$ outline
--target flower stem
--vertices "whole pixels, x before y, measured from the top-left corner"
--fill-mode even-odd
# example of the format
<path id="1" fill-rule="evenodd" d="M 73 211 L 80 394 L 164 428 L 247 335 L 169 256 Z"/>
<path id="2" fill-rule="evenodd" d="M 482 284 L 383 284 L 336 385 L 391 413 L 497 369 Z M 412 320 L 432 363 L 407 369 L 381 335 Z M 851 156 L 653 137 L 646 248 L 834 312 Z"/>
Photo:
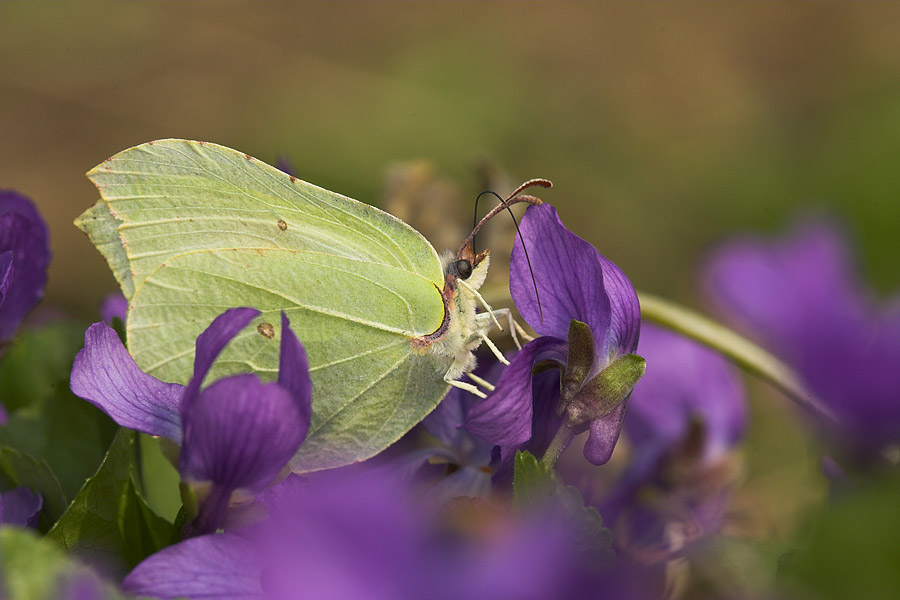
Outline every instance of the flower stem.
<path id="1" fill-rule="evenodd" d="M 728 328 L 686 307 L 651 294 L 639 293 L 642 318 L 674 330 L 703 344 L 722 354 L 740 367 L 772 385 L 802 407 L 828 422 L 837 423 L 836 417 L 805 386 L 793 370 L 780 360 L 759 346 Z"/>
<path id="2" fill-rule="evenodd" d="M 551 468 L 554 466 L 562 452 L 574 436 L 574 431 L 565 425 L 561 425 L 541 459 L 541 463 Z"/>

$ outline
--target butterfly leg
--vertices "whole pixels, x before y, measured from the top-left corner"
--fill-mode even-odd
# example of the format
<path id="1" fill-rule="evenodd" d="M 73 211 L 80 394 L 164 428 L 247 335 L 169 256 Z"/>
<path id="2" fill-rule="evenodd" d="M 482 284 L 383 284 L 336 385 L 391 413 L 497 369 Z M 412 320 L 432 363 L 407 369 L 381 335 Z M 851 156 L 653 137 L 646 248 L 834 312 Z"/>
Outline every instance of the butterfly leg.
<path id="1" fill-rule="evenodd" d="M 469 383 L 460 381 L 452 378 L 451 375 L 452 369 L 444 377 L 444 381 L 452 386 L 471 393 L 481 398 L 486 398 L 486 395 L 474 385 Z"/>
<path id="2" fill-rule="evenodd" d="M 522 346 L 518 336 L 520 336 L 527 342 L 535 339 L 525 331 L 513 317 L 512 312 L 509 308 L 501 308 L 493 311 L 494 317 L 506 318 L 510 329 L 511 336 L 518 350 L 521 350 Z"/>
<path id="3" fill-rule="evenodd" d="M 475 288 L 464 281 L 464 280 L 460 279 L 456 281 L 477 299 L 485 309 L 487 312 L 482 314 L 489 315 L 494 324 L 503 332 L 503 329 L 496 317 L 492 308 Z"/>
<path id="4" fill-rule="evenodd" d="M 495 386 L 486 380 L 478 376 L 471 372 L 467 372 L 466 375 L 473 381 L 480 386 L 484 388 L 490 392 L 494 391 Z"/>

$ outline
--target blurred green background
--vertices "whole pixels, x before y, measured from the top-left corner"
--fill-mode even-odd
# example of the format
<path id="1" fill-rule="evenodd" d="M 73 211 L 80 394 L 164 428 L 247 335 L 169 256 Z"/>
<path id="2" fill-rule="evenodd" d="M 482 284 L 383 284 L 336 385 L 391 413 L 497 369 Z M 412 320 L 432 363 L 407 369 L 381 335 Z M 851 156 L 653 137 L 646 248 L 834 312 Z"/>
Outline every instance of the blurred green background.
<path id="1" fill-rule="evenodd" d="M 589 3 L 139 2 L 4 2 L 0 7 L 0 184 L 32 196 L 51 224 L 54 256 L 45 303 L 85 318 L 94 318 L 99 300 L 116 286 L 103 260 L 71 222 L 98 197 L 84 172 L 118 151 L 152 139 L 178 137 L 215 141 L 269 161 L 288 156 L 300 178 L 375 204 L 384 196 L 388 165 L 422 157 L 458 185 L 463 208 L 436 205 L 432 210 L 465 216 L 481 184 L 474 167 L 485 158 L 506 169 L 512 184 L 530 177 L 552 178 L 556 187 L 539 195 L 557 206 L 565 224 L 623 267 L 639 288 L 703 306 L 695 288 L 698 267 L 711 244 L 736 231 L 779 229 L 808 210 L 842 218 L 857 241 L 862 274 L 880 294 L 900 287 L 897 259 L 900 234 L 900 3 Z M 776 539 L 793 529 L 797 512 L 823 497 L 816 449 L 798 435 L 797 421 L 783 399 L 754 383 L 754 421 L 747 450 L 747 478 L 738 501 L 742 532 Z"/>

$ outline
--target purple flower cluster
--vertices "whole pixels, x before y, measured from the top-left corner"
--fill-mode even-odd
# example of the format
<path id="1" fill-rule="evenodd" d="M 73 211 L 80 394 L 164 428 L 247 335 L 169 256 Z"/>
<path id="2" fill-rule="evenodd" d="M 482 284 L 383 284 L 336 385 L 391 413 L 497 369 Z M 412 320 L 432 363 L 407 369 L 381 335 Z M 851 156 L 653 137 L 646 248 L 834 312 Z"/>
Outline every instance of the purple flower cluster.
<path id="1" fill-rule="evenodd" d="M 256 495 L 279 474 L 304 440 L 310 421 L 311 384 L 305 351 L 290 328 L 287 318 L 282 314 L 280 368 L 277 382 L 263 384 L 255 374 L 229 376 L 201 389 L 205 377 L 217 357 L 234 336 L 260 313 L 255 309 L 236 308 L 219 315 L 197 340 L 193 377 L 187 386 L 162 382 L 141 371 L 129 354 L 116 333 L 105 323 L 94 323 L 85 334 L 85 347 L 76 357 L 71 376 L 71 388 L 74 393 L 96 405 L 120 425 L 156 436 L 165 437 L 181 446 L 178 465 L 182 479 L 199 502 L 199 510 L 190 531 L 196 535 L 214 531 L 224 523 L 235 492 Z"/>
<path id="2" fill-rule="evenodd" d="M 0 195 L 0 357 L 2 357 L 5 345 L 12 339 L 25 317 L 42 298 L 50 259 L 49 238 L 46 225 L 33 203 L 26 197 L 11 190 L 1 190 Z M 36 526 L 43 501 L 40 495 L 22 486 L 0 494 L 0 523 Z M 7 422 L 7 415 L 4 406 L 0 402 L 0 427 Z"/>
<path id="3" fill-rule="evenodd" d="M 868 460 L 877 457 L 886 445 L 900 441 L 900 310 L 900 297 L 879 305 L 863 289 L 858 281 L 842 235 L 835 227 L 823 222 L 809 222 L 797 226 L 782 239 L 772 240 L 749 238 L 734 241 L 720 248 L 711 261 L 706 274 L 707 289 L 718 307 L 752 335 L 781 356 L 793 366 L 820 400 L 837 416 L 839 426 L 823 425 L 842 453 L 854 459 Z"/>
<path id="4" fill-rule="evenodd" d="M 544 203 L 527 209 L 511 259 L 510 292 L 520 314 L 539 336 L 510 357 L 510 365 L 486 364 L 477 374 L 497 385 L 485 400 L 455 388 L 422 425 L 435 443 L 385 461 L 300 476 L 288 472 L 290 459 L 304 441 L 310 421 L 312 387 L 306 353 L 283 314 L 280 325 L 280 367 L 276 381 L 266 383 L 250 373 L 204 382 L 219 354 L 260 312 L 238 307 L 219 315 L 197 339 L 193 376 L 186 386 L 160 381 L 139 369 L 111 324 L 126 318 L 127 303 L 118 295 L 103 303 L 103 321 L 90 326 L 71 370 L 70 389 L 105 412 L 119 425 L 162 438 L 179 448 L 177 462 L 187 523 L 177 542 L 147 557 L 124 578 L 122 590 L 140 597 L 280 599 L 303 598 L 450 599 L 661 598 L 668 586 L 667 565 L 691 553 L 697 542 L 724 530 L 735 480 L 735 449 L 746 434 L 747 410 L 741 378 L 720 355 L 677 334 L 641 322 L 637 293 L 621 269 L 564 227 L 553 207 Z M 879 309 L 858 290 L 836 232 L 817 224 L 803 228 L 781 242 L 741 241 L 722 248 L 710 265 L 708 286 L 721 307 L 798 370 L 813 391 L 840 416 L 841 429 L 828 432 L 856 457 L 870 457 L 900 438 L 900 380 L 893 365 L 900 364 L 900 313 L 897 302 Z M 0 343 L 9 340 L 42 292 L 47 262 L 46 228 L 28 201 L 12 193 L 0 201 Z M 44 500 L 27 488 L 16 488 L 0 494 L 0 523 L 35 526 Z M 551 468 L 574 436 L 584 433 L 584 460 Z M 623 429 L 628 442 L 612 470 L 594 468 L 609 462 Z M 533 482 L 521 473 L 523 456 L 531 459 Z M 617 551 L 614 567 L 595 550 Z"/>

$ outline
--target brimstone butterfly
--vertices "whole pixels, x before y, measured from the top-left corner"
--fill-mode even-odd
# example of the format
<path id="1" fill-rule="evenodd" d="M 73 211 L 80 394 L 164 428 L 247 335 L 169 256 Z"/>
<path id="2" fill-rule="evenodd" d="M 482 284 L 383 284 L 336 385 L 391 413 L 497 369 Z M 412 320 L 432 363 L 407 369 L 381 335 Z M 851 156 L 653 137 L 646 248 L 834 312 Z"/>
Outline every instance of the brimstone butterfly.
<path id="1" fill-rule="evenodd" d="M 184 383 L 191 377 L 195 339 L 224 309 L 247 305 L 263 311 L 257 322 L 234 340 L 216 363 L 210 378 L 248 369 L 274 377 L 278 367 L 279 312 L 284 310 L 308 352 L 313 383 L 313 420 L 306 440 L 291 464 L 296 472 L 334 467 L 366 459 L 387 447 L 428 414 L 454 385 L 478 392 L 474 386 L 457 380 L 475 366 L 472 351 L 483 341 L 498 315 L 509 316 L 508 310 L 476 312 L 489 262 L 487 251 L 475 256 L 468 239 L 458 254 L 442 258 L 419 232 L 386 212 L 297 179 L 247 155 L 216 144 L 172 139 L 146 143 L 115 155 L 87 173 L 103 197 L 75 221 L 108 261 L 129 303 L 126 327 L 128 348 L 141 368 L 160 379 Z M 522 201 L 540 203 L 535 197 L 515 195 L 529 185 L 550 186 L 544 179 L 524 183 L 503 206 Z"/>

